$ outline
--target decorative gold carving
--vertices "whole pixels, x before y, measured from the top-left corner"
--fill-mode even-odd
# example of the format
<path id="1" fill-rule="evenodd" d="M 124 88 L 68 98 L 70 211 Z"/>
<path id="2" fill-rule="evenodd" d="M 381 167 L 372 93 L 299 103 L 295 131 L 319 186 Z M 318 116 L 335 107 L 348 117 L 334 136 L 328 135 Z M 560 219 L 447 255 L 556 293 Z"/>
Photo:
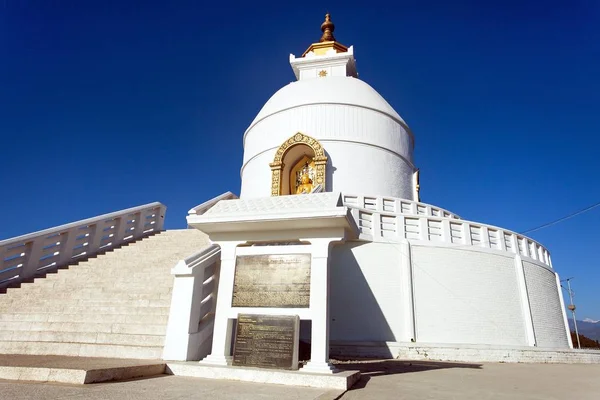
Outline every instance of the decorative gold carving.
<path id="1" fill-rule="evenodd" d="M 296 145 L 303 144 L 308 146 L 313 150 L 314 154 L 313 160 L 315 170 L 313 184 L 316 185 L 321 185 L 325 189 L 325 169 L 327 161 L 323 147 L 316 139 L 302 133 L 298 132 L 283 143 L 276 152 L 273 162 L 269 164 L 272 171 L 272 177 L 271 196 L 279 196 L 281 193 L 281 173 L 283 169 L 283 158 L 286 152 L 292 147 Z"/>
<path id="2" fill-rule="evenodd" d="M 326 70 L 322 70 L 318 73 L 319 77 L 325 77 L 327 76 L 327 72 Z"/>
<path id="3" fill-rule="evenodd" d="M 325 18 L 325 22 L 322 23 L 321 28 L 323 33 L 319 41 L 319 42 L 311 44 L 311 46 L 303 53 L 302 58 L 309 52 L 313 51 L 315 55 L 322 55 L 326 54 L 329 50 L 333 49 L 336 53 L 347 52 L 348 48 L 340 43 L 337 42 L 333 34 L 335 27 L 333 23 L 330 18 L 330 14 L 326 14 Z"/>

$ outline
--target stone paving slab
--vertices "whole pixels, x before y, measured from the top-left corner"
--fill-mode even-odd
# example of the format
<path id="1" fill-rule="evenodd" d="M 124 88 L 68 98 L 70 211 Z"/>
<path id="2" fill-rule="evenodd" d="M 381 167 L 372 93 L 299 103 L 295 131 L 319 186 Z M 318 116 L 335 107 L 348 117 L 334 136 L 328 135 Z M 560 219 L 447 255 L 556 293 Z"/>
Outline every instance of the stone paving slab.
<path id="1" fill-rule="evenodd" d="M 154 376 L 164 374 L 166 365 L 162 360 L 154 360 L 117 359 L 109 358 L 83 357 L 24 355 L 11 355 L 1 354 L 0 359 L 0 379 L 11 380 L 81 384 Z"/>

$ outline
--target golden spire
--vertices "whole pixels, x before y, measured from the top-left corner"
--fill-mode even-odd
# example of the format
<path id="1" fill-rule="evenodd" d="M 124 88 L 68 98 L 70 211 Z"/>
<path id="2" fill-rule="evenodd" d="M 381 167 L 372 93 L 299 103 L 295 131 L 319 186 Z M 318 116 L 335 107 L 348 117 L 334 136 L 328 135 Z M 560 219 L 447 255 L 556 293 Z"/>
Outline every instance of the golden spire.
<path id="1" fill-rule="evenodd" d="M 343 52 L 347 52 L 348 48 L 340 43 L 337 42 L 333 34 L 335 27 L 334 23 L 331 20 L 330 14 L 328 12 L 325 16 L 325 21 L 321 25 L 321 29 L 323 33 L 319 41 L 319 42 L 311 44 L 311 46 L 304 52 L 303 57 L 310 52 L 312 52 L 316 55 L 323 55 L 327 54 L 330 50 L 334 50 L 337 53 Z"/>
<path id="2" fill-rule="evenodd" d="M 330 15 L 328 12 L 325 16 L 325 20 L 321 26 L 321 31 L 322 29 L 323 34 L 319 42 L 330 41 L 335 41 L 335 37 L 333 36 L 333 32 L 335 28 L 335 26 L 332 21 L 331 23 Z"/>

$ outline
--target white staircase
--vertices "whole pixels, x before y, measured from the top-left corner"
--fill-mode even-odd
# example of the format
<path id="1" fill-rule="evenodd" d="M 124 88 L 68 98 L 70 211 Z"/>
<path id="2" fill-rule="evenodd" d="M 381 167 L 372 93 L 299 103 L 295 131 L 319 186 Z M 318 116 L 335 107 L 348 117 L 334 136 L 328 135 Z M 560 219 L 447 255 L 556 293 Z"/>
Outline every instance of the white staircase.
<path id="1" fill-rule="evenodd" d="M 152 359 L 160 359 L 162 354 L 171 298 L 173 279 L 170 271 L 180 259 L 184 259 L 209 244 L 208 237 L 196 229 L 165 231 L 72 266 L 29 283 L 22 283 L 21 288 L 9 288 L 6 294 L 0 294 L 0 354 L 25 354 Z"/>

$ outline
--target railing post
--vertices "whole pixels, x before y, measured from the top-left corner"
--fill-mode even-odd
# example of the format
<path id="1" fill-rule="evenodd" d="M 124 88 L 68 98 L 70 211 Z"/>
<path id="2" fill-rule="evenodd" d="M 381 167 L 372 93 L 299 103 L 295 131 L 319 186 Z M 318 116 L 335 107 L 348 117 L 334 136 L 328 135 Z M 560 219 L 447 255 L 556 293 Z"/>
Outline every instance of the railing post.
<path id="1" fill-rule="evenodd" d="M 105 220 L 101 220 L 96 223 L 94 229 L 93 233 L 91 235 L 89 247 L 90 252 L 94 252 L 98 250 L 100 248 L 103 236 L 104 236 L 104 232 Z"/>
<path id="2" fill-rule="evenodd" d="M 376 242 L 380 242 L 383 235 L 382 232 L 382 221 L 381 214 L 378 212 L 373 212 L 371 215 L 372 233 L 373 241 Z"/>
<path id="3" fill-rule="evenodd" d="M 113 245 L 123 240 L 124 239 L 126 230 L 128 226 L 127 221 L 128 223 L 129 215 L 124 215 L 116 218 L 115 229 L 115 233 L 111 241 Z"/>
<path id="4" fill-rule="evenodd" d="M 471 233 L 470 229 L 470 225 L 466 222 L 462 222 L 461 226 L 463 235 L 463 244 L 467 245 L 471 245 L 472 243 Z"/>
<path id="5" fill-rule="evenodd" d="M 135 217 L 135 223 L 134 228 L 135 226 L 133 233 L 134 239 L 137 239 L 143 236 L 144 229 L 146 217 L 144 211 L 139 211 L 139 212 L 135 214 L 134 219 Z"/>
<path id="6" fill-rule="evenodd" d="M 447 219 L 442 219 L 442 241 L 450 243 L 452 243 L 451 230 L 450 225 L 450 221 Z"/>
<path id="7" fill-rule="evenodd" d="M 77 235 L 77 229 L 73 228 L 65 232 L 60 235 L 60 252 L 59 258 L 57 262 L 57 266 L 64 264 L 69 262 L 73 254 L 73 247 L 74 247 Z"/>
<path id="8" fill-rule="evenodd" d="M 480 234 L 481 238 L 480 245 L 482 247 L 492 248 L 489 233 L 489 231 L 487 227 L 482 225 L 481 227 L 480 225 Z"/>
<path id="9" fill-rule="evenodd" d="M 45 237 L 39 237 L 33 241 L 26 244 L 25 248 L 26 250 L 26 254 L 20 276 L 21 279 L 27 279 L 34 276 L 37 272 L 37 269 L 39 266 L 40 259 L 43 253 L 43 244 Z"/>
<path id="10" fill-rule="evenodd" d="M 497 230 L 496 232 L 500 250 L 503 251 L 507 251 L 505 239 L 505 232 L 502 230 Z"/>
<path id="11" fill-rule="evenodd" d="M 157 218 L 155 231 L 158 232 L 162 231 L 164 226 L 164 223 L 166 215 L 166 206 L 161 204 L 156 211 L 156 220 Z"/>

